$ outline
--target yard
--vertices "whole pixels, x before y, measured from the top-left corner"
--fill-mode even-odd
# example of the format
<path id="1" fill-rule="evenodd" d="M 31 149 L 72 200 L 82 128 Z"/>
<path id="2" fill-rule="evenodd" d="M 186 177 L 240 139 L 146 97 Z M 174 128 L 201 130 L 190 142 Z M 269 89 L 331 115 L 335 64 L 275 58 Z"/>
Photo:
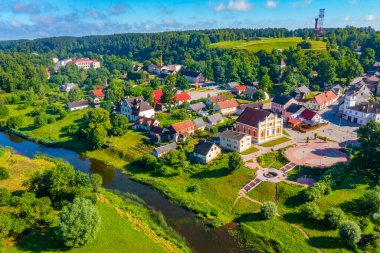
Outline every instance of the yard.
<path id="1" fill-rule="evenodd" d="M 291 139 L 287 137 L 283 137 L 276 139 L 272 141 L 271 141 L 266 142 L 260 145 L 263 147 L 273 147 L 280 144 L 290 141 Z"/>
<path id="2" fill-rule="evenodd" d="M 282 49 L 282 50 L 287 49 L 290 47 L 296 47 L 298 43 L 302 42 L 302 37 L 289 37 L 287 38 L 260 38 L 259 40 L 243 41 L 244 40 L 236 41 L 224 41 L 216 43 L 211 44 L 211 47 L 215 47 L 224 49 L 245 50 L 253 52 L 256 52 L 260 50 L 264 50 L 269 52 L 273 50 Z M 326 50 L 326 43 L 322 41 L 314 41 L 308 40 L 308 42 L 311 42 L 312 48 L 309 50 Z"/>

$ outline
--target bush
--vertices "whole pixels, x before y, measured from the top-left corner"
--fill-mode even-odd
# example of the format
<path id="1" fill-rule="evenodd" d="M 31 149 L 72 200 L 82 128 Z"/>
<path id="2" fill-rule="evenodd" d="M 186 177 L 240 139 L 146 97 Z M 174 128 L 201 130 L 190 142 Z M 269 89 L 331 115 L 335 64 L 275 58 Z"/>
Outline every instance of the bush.
<path id="1" fill-rule="evenodd" d="M 243 168 L 244 163 L 240 154 L 236 152 L 233 152 L 229 154 L 228 159 L 228 165 L 230 170 L 236 170 L 241 168 L 242 166 Z"/>
<path id="2" fill-rule="evenodd" d="M 4 180 L 9 178 L 10 174 L 9 176 L 9 171 L 5 168 L 4 167 L 0 167 L 0 180 Z"/>
<path id="3" fill-rule="evenodd" d="M 103 181 L 103 179 L 101 175 L 97 173 L 95 173 L 91 175 L 91 184 L 94 192 L 99 192 L 101 188 Z"/>
<path id="4" fill-rule="evenodd" d="M 373 190 L 366 192 L 360 200 L 361 206 L 363 211 L 367 213 L 374 213 L 380 210 L 380 192 L 375 189 Z"/>
<path id="5" fill-rule="evenodd" d="M 338 228 L 339 224 L 345 220 L 345 215 L 343 211 L 339 208 L 329 208 L 326 212 L 324 218 L 325 221 L 330 227 L 335 229 Z"/>
<path id="6" fill-rule="evenodd" d="M 319 182 L 308 188 L 304 191 L 304 194 L 306 201 L 314 201 L 320 198 L 324 195 L 330 192 L 331 190 L 326 182 L 322 181 Z"/>
<path id="7" fill-rule="evenodd" d="M 34 126 L 37 128 L 44 126 L 48 123 L 48 118 L 46 114 L 45 113 L 41 113 L 35 117 L 34 120 Z"/>
<path id="8" fill-rule="evenodd" d="M 361 236 L 361 230 L 360 228 L 355 222 L 351 221 L 345 221 L 341 223 L 339 227 L 339 232 L 341 239 L 342 239 L 348 244 L 352 246 L 354 246 L 360 240 Z"/>
<path id="9" fill-rule="evenodd" d="M 9 205 L 11 198 L 11 194 L 9 190 L 5 188 L 0 188 L 0 206 L 5 206 Z"/>
<path id="10" fill-rule="evenodd" d="M 21 116 L 13 116 L 9 118 L 8 117 L 7 123 L 7 127 L 10 129 L 19 129 L 23 124 L 23 117 Z"/>
<path id="11" fill-rule="evenodd" d="M 273 202 L 264 202 L 260 209 L 261 213 L 264 219 L 271 219 L 277 215 L 278 211 L 276 204 Z"/>
<path id="12" fill-rule="evenodd" d="M 316 219 L 318 218 L 320 214 L 320 210 L 318 206 L 313 202 L 308 202 L 306 203 L 300 207 L 300 212 L 303 217 L 310 220 Z"/>
<path id="13" fill-rule="evenodd" d="M 201 187 L 197 184 L 193 185 L 192 185 L 187 188 L 187 192 L 198 192 L 199 191 Z"/>
<path id="14" fill-rule="evenodd" d="M 55 116 L 51 116 L 53 115 L 47 117 L 47 123 L 50 124 L 57 122 L 56 121 L 56 120 Z"/>
<path id="15" fill-rule="evenodd" d="M 74 200 L 74 202 L 63 208 L 59 219 L 58 234 L 64 242 L 66 246 L 73 247 L 80 247 L 86 245 L 95 239 L 98 229 L 100 225 L 100 216 L 98 211 L 96 207 L 92 204 L 90 200 L 78 198 Z"/>

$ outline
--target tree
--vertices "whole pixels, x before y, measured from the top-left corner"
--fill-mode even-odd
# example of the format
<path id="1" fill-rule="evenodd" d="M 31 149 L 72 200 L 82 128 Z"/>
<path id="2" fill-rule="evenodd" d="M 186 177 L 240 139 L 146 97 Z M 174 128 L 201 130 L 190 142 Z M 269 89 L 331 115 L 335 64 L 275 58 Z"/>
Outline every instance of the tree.
<path id="1" fill-rule="evenodd" d="M 236 152 L 233 152 L 229 154 L 228 159 L 228 165 L 230 170 L 236 170 L 242 168 L 244 164 L 243 160 L 240 154 Z"/>
<path id="2" fill-rule="evenodd" d="M 255 101 L 263 100 L 265 99 L 265 95 L 263 91 L 256 91 L 258 92 L 254 93 L 252 99 Z"/>
<path id="3" fill-rule="evenodd" d="M 276 204 L 273 202 L 264 202 L 260 209 L 261 215 L 262 215 L 264 219 L 271 219 L 277 215 L 278 211 Z"/>
<path id="4" fill-rule="evenodd" d="M 367 170 L 377 176 L 378 176 L 379 172 L 378 164 L 380 164 L 380 123 L 371 120 L 367 125 L 360 127 L 358 131 L 359 142 L 360 144 L 359 154 L 355 156 L 355 160 L 357 160 L 356 164 L 362 168 Z"/>
<path id="5" fill-rule="evenodd" d="M 360 198 L 361 208 L 364 212 L 370 213 L 374 213 L 379 211 L 380 209 L 380 191 L 376 190 L 371 190 L 367 192 Z"/>
<path id="6" fill-rule="evenodd" d="M 327 210 L 324 217 L 325 222 L 332 228 L 334 229 L 338 228 L 339 224 L 345 220 L 345 215 L 342 209 L 338 208 L 334 208 L 332 207 Z"/>
<path id="7" fill-rule="evenodd" d="M 23 124 L 23 117 L 21 116 L 13 116 L 9 118 L 8 117 L 7 123 L 7 127 L 10 129 L 19 129 Z"/>
<path id="8" fill-rule="evenodd" d="M 94 240 L 99 227 L 101 219 L 98 211 L 96 207 L 92 204 L 90 200 L 80 198 L 76 198 L 74 202 L 63 208 L 59 218 L 58 233 L 60 237 L 64 242 L 66 246 L 71 247 L 80 247 L 88 244 Z"/>
<path id="9" fill-rule="evenodd" d="M 48 123 L 48 119 L 46 113 L 41 113 L 35 117 L 34 120 L 34 126 L 37 128 L 44 126 Z"/>
<path id="10" fill-rule="evenodd" d="M 0 188 L 0 206 L 4 206 L 9 205 L 11 199 L 11 195 L 10 191 L 6 188 Z"/>
<path id="11" fill-rule="evenodd" d="M 111 131 L 113 135 L 117 136 L 121 136 L 125 134 L 127 132 L 128 128 L 128 121 L 127 117 L 121 114 L 116 114 L 113 118 L 112 122 L 112 126 Z"/>
<path id="12" fill-rule="evenodd" d="M 9 176 L 9 171 L 5 168 L 4 167 L 0 167 L 0 180 L 4 180 L 9 178 L 10 174 Z"/>
<path id="13" fill-rule="evenodd" d="M 302 216 L 307 219 L 312 220 L 316 219 L 318 218 L 320 214 L 320 210 L 318 206 L 313 202 L 308 202 L 306 203 L 300 207 L 300 211 Z"/>
<path id="14" fill-rule="evenodd" d="M 77 101 L 81 100 L 83 96 L 81 90 L 78 88 L 72 88 L 74 89 L 70 89 L 70 91 L 68 93 L 68 100 L 71 102 Z"/>
<path id="15" fill-rule="evenodd" d="M 190 86 L 188 81 L 185 77 L 181 76 L 180 75 L 177 79 L 176 83 L 176 87 L 180 89 L 181 90 L 185 90 L 189 89 Z"/>
<path id="16" fill-rule="evenodd" d="M 108 100 L 103 100 L 102 102 L 101 100 L 100 108 L 102 108 L 110 112 L 112 112 L 112 111 L 114 107 L 114 103 L 112 101 Z"/>
<path id="17" fill-rule="evenodd" d="M 364 71 L 363 68 L 360 63 L 354 56 L 350 56 L 345 62 L 344 67 L 344 75 L 347 79 L 347 84 L 350 84 L 351 80 L 358 76 L 362 75 Z"/>
<path id="18" fill-rule="evenodd" d="M 360 228 L 355 222 L 351 221 L 345 221 L 341 223 L 339 227 L 339 232 L 341 239 L 342 239 L 348 244 L 351 246 L 353 246 L 357 243 L 358 243 L 361 237 L 361 230 Z"/>
<path id="19" fill-rule="evenodd" d="M 261 89 L 270 93 L 272 92 L 273 84 L 273 82 L 271 80 L 269 75 L 265 74 L 261 79 L 259 84 L 260 88 Z"/>
<path id="20" fill-rule="evenodd" d="M 2 96 L 0 96 L 0 118 L 6 118 L 4 117 L 8 116 L 9 112 L 9 110 L 7 106 L 6 107 L 5 102 Z"/>
<path id="21" fill-rule="evenodd" d="M 323 55 L 318 63 L 316 67 L 316 71 L 318 72 L 318 78 L 322 81 L 328 83 L 333 83 L 334 80 L 336 76 L 336 62 L 332 57 L 325 55 Z"/>
<path id="22" fill-rule="evenodd" d="M 175 94 L 175 90 L 174 86 L 170 85 L 168 85 L 164 87 L 162 91 L 163 91 L 162 98 L 161 96 L 161 101 L 162 103 L 173 104 L 175 100 L 174 96 Z"/>
<path id="23" fill-rule="evenodd" d="M 89 110 L 85 116 L 86 124 L 87 125 L 84 130 L 84 133 L 89 144 L 91 149 L 97 149 L 101 147 L 104 143 L 107 135 L 107 131 L 111 128 L 110 116 L 108 111 L 102 108 L 93 109 Z"/>
<path id="24" fill-rule="evenodd" d="M 91 175 L 91 184 L 94 192 L 99 192 L 101 188 L 103 181 L 103 179 L 101 175 L 97 173 L 95 173 Z"/>

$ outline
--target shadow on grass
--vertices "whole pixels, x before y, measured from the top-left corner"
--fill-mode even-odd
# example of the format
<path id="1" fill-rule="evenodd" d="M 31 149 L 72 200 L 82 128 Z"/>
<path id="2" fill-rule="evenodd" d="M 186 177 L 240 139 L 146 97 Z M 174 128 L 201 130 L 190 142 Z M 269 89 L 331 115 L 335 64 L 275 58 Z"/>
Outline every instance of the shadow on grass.
<path id="1" fill-rule="evenodd" d="M 302 217 L 300 214 L 296 213 L 287 213 L 283 215 L 284 220 L 290 223 L 298 224 L 303 226 L 304 228 L 312 230 L 321 231 L 328 231 L 330 230 L 327 225 L 322 221 L 324 220 L 308 220 Z"/>
<path id="2" fill-rule="evenodd" d="M 49 228 L 39 231 L 37 230 L 33 231 L 19 242 L 15 247 L 20 251 L 31 252 L 36 252 L 34 253 L 49 251 L 60 251 L 60 252 L 69 250 L 69 248 L 65 247 L 60 240 L 57 239 L 54 228 Z"/>
<path id="3" fill-rule="evenodd" d="M 244 213 L 239 216 L 234 220 L 236 223 L 247 222 L 263 221 L 264 219 L 261 215 L 260 213 Z"/>
<path id="4" fill-rule="evenodd" d="M 309 244 L 314 247 L 326 249 L 338 249 L 345 248 L 345 244 L 344 246 L 339 239 L 335 237 L 325 236 L 317 236 L 315 237 L 311 237 L 309 240 Z"/>
<path id="5" fill-rule="evenodd" d="M 195 174 L 190 177 L 197 179 L 208 178 L 219 178 L 224 177 L 230 174 L 231 172 L 231 170 L 227 168 L 219 168 L 221 169 L 208 170 L 202 171 Z"/>

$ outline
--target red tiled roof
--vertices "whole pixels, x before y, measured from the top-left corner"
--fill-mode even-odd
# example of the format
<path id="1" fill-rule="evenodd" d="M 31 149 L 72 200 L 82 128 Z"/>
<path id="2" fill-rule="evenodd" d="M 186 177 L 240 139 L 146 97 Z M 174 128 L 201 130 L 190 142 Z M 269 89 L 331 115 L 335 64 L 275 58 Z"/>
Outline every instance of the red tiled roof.
<path id="1" fill-rule="evenodd" d="M 288 123 L 295 125 L 300 123 L 301 121 L 295 118 L 290 118 L 288 121 Z"/>
<path id="2" fill-rule="evenodd" d="M 87 58 L 83 58 L 79 59 L 75 59 L 71 61 L 75 63 L 80 62 L 100 62 L 98 60 L 94 60 Z"/>
<path id="3" fill-rule="evenodd" d="M 161 90 L 154 90 L 154 93 L 153 91 L 154 98 L 156 103 L 160 102 L 161 98 L 163 94 L 163 91 Z"/>
<path id="4" fill-rule="evenodd" d="M 300 117 L 306 120 L 312 120 L 315 116 L 317 113 L 317 112 L 307 109 L 305 109 L 300 115 Z"/>
<path id="5" fill-rule="evenodd" d="M 235 100 L 227 100 L 225 101 L 217 102 L 217 106 L 222 110 L 222 109 L 231 108 L 239 106 L 238 102 Z"/>
<path id="6" fill-rule="evenodd" d="M 314 100 L 320 105 L 323 105 L 332 100 L 336 99 L 337 97 L 337 96 L 333 91 L 329 90 L 329 91 L 322 93 L 319 94 L 314 96 Z"/>
<path id="7" fill-rule="evenodd" d="M 191 127 L 195 128 L 195 126 L 192 120 L 186 120 L 181 122 L 180 122 L 173 124 L 172 123 L 172 128 L 177 132 L 186 130 L 187 128 L 191 128 Z"/>
<path id="8" fill-rule="evenodd" d="M 236 88 L 233 88 L 239 91 L 245 91 L 247 87 L 248 86 L 242 85 L 238 86 L 234 87 Z"/>
<path id="9" fill-rule="evenodd" d="M 176 97 L 177 101 L 182 101 L 191 100 L 191 98 L 189 94 L 185 93 L 178 93 L 180 94 L 175 94 L 175 99 Z"/>
<path id="10" fill-rule="evenodd" d="M 259 122 L 263 122 L 266 118 L 270 116 L 273 113 L 259 109 L 249 108 L 248 106 L 238 118 L 235 122 L 240 123 L 257 128 L 258 128 L 258 126 Z"/>
<path id="11" fill-rule="evenodd" d="M 96 89 L 92 91 L 93 95 L 97 97 L 104 97 L 105 96 L 103 90 L 101 89 Z"/>
<path id="12" fill-rule="evenodd" d="M 220 101 L 224 101 L 227 100 L 227 96 L 224 94 L 218 94 L 218 95 L 210 97 L 209 100 L 211 103 L 215 103 Z"/>

